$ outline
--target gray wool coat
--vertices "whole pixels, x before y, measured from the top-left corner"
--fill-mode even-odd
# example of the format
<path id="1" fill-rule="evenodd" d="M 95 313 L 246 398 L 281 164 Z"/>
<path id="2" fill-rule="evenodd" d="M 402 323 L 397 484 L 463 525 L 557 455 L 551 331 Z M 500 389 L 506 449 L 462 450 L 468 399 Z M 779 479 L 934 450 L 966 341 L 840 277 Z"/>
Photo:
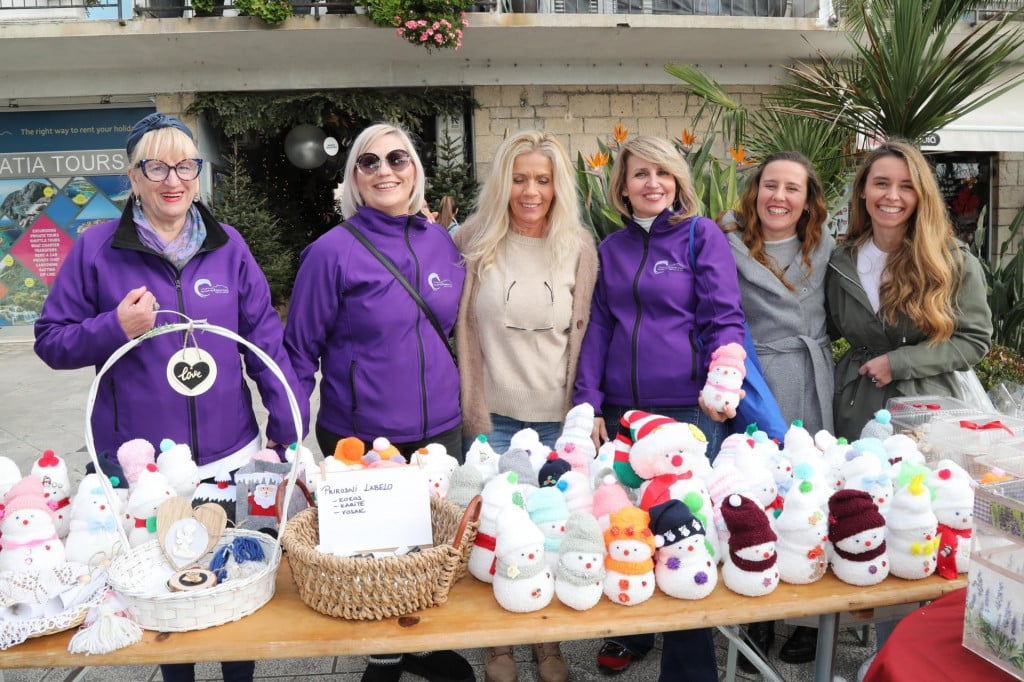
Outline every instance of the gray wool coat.
<path id="1" fill-rule="evenodd" d="M 833 432 L 833 415 L 834 371 L 830 342 L 827 332 L 824 282 L 834 241 L 829 235 L 825 235 L 815 252 L 811 254 L 811 270 L 806 269 L 799 252 L 786 270 L 786 278 L 796 289 L 792 292 L 769 270 L 751 257 L 739 231 L 727 235 L 737 266 L 744 312 L 767 383 L 772 391 L 787 422 L 800 419 L 811 435 L 822 429 Z"/>

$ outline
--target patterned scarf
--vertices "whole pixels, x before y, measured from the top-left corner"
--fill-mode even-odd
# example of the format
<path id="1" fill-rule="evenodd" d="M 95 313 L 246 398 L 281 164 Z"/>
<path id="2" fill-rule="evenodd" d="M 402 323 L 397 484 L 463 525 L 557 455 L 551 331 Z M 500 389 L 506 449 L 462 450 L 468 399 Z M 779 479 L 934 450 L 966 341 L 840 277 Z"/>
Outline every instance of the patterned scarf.
<path id="1" fill-rule="evenodd" d="M 194 204 L 189 208 L 183 228 L 175 238 L 168 243 L 148 221 L 142 211 L 141 207 L 136 203 L 133 208 L 133 218 L 139 236 L 144 245 L 161 254 L 180 271 L 181 271 L 197 252 L 204 242 L 207 234 L 206 228 L 197 208 Z"/>

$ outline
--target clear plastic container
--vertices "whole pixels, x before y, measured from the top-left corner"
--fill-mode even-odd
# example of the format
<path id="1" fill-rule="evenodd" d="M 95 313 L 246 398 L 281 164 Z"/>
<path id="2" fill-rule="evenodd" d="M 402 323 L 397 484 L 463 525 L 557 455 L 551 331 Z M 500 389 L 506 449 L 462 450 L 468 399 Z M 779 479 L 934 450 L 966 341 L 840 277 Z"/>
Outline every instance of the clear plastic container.
<path id="1" fill-rule="evenodd" d="M 894 433 L 902 433 L 916 438 L 920 437 L 923 425 L 935 419 L 944 417 L 973 414 L 978 411 L 965 402 L 955 398 L 942 396 L 906 396 L 887 400 L 886 408 L 891 414 Z"/>

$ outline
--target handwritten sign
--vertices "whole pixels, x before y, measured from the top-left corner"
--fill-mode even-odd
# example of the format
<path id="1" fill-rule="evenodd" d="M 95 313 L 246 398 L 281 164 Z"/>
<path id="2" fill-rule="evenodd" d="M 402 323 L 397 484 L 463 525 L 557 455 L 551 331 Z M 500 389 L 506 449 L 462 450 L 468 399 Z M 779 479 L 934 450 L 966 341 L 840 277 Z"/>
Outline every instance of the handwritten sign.
<path id="1" fill-rule="evenodd" d="M 432 547 L 432 525 L 427 481 L 418 467 L 400 466 L 328 473 L 317 487 L 320 551 L 341 556 L 360 554 L 382 555 L 403 553 L 414 547 Z"/>

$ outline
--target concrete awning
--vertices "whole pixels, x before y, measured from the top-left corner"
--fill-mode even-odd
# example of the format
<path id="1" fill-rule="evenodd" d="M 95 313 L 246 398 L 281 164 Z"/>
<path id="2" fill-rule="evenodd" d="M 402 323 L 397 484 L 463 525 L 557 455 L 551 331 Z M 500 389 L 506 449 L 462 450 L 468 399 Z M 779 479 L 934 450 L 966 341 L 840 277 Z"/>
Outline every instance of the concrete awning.
<path id="1" fill-rule="evenodd" d="M 1024 85 L 1020 85 L 1015 88 L 939 130 L 936 134 L 938 140 L 926 140 L 922 142 L 922 149 L 929 151 L 971 151 L 994 152 L 1024 152 Z M 1024 72 L 1017 77 L 1018 81 L 1024 83 Z"/>

